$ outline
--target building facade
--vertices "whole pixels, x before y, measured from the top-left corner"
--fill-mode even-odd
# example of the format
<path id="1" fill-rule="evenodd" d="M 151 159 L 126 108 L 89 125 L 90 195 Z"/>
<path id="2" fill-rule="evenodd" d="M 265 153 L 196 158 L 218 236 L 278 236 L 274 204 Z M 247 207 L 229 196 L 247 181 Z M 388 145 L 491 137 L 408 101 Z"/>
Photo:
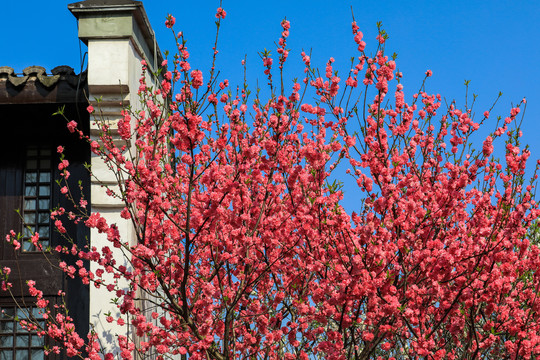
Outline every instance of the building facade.
<path id="1" fill-rule="evenodd" d="M 116 223 L 124 240 L 136 241 L 131 225 L 119 216 L 124 204 L 105 195 L 105 185 L 115 187 L 116 177 L 97 156 L 91 154 L 88 144 L 67 130 L 65 117 L 55 114 L 62 107 L 66 117 L 77 122 L 81 130 L 92 138 L 98 139 L 99 132 L 95 120 L 106 120 L 113 131 L 124 107 L 137 108 L 139 81 L 142 71 L 141 61 L 145 60 L 150 70 L 154 72 L 163 60 L 141 1 L 127 0 L 88 0 L 67 5 L 78 21 L 78 36 L 88 47 L 88 65 L 86 71 L 76 74 L 69 66 L 60 66 L 50 70 L 35 65 L 24 69 L 23 74 L 15 74 L 11 67 L 0 67 L 0 119 L 9 141 L 0 142 L 3 155 L 0 159 L 0 233 L 6 234 L 11 230 L 22 233 L 24 241 L 34 232 L 39 232 L 42 245 L 54 247 L 65 243 L 62 237 L 55 229 L 50 217 L 50 210 L 59 206 L 69 209 L 70 205 L 60 191 L 57 146 L 64 145 L 66 158 L 70 161 L 70 184 L 76 189 L 80 180 L 84 190 L 82 196 L 89 200 L 89 210 L 100 213 L 111 224 Z M 0 246 L 0 267 L 9 266 L 12 270 L 9 281 L 13 283 L 13 292 L 24 308 L 17 308 L 13 299 L 6 292 L 0 295 L 0 306 L 4 312 L 0 317 L 0 359 L 44 359 L 43 348 L 48 341 L 25 331 L 13 321 L 15 317 L 22 318 L 37 311 L 32 307 L 25 280 L 32 279 L 52 303 L 60 303 L 59 291 L 66 292 L 66 301 L 79 333 L 86 334 L 91 327 L 99 333 L 105 351 L 115 352 L 115 336 L 130 329 L 117 327 L 105 321 L 105 314 L 113 314 L 118 311 L 107 290 L 85 285 L 76 279 L 70 279 L 54 267 L 59 260 L 70 264 L 77 260 L 66 255 L 63 259 L 46 258 L 34 248 L 30 241 L 25 241 L 19 250 L 4 241 Z M 100 248 L 108 244 L 106 237 L 94 230 L 90 231 L 84 226 L 67 223 L 67 230 L 80 246 L 87 244 Z M 86 110 L 92 104 L 97 111 L 90 115 Z M 84 164 L 89 164 L 92 172 L 91 177 Z M 119 262 L 123 255 L 118 254 Z"/>

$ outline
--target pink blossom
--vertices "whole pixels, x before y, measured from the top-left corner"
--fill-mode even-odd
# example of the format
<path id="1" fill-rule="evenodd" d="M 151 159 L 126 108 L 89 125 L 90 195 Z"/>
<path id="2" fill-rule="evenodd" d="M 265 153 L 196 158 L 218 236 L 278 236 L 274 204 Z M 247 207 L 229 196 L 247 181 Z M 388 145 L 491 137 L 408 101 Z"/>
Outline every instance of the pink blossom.
<path id="1" fill-rule="evenodd" d="M 197 89 L 201 86 L 203 85 L 203 75 L 201 71 L 199 70 L 193 70 L 191 73 L 192 80 L 192 84 L 193 88 Z"/>
<path id="2" fill-rule="evenodd" d="M 172 28 L 174 26 L 176 19 L 170 13 L 167 17 L 167 20 L 165 22 L 165 26 L 168 28 Z"/>
<path id="3" fill-rule="evenodd" d="M 58 169 L 61 171 L 65 169 L 69 166 L 69 161 L 65 159 L 61 161 L 58 166 Z"/>
<path id="4" fill-rule="evenodd" d="M 73 119 L 72 121 L 68 122 L 67 126 L 69 131 L 72 133 L 76 131 L 75 130 L 77 126 L 77 121 L 76 123 Z"/>
<path id="5" fill-rule="evenodd" d="M 224 19 L 226 16 L 227 15 L 225 10 L 220 7 L 219 7 L 216 12 L 216 13 L 215 17 L 219 19 Z"/>

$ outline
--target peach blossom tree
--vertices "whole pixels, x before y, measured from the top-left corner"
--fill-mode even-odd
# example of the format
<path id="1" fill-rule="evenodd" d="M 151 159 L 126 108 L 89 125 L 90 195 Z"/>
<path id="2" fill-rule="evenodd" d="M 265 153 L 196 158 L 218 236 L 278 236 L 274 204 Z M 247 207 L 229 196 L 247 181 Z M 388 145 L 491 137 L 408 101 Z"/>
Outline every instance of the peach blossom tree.
<path id="1" fill-rule="evenodd" d="M 57 248 L 59 252 L 74 252 L 82 259 L 74 265 L 59 264 L 68 276 L 79 276 L 91 286 L 106 287 L 116 299 L 122 317 L 106 319 L 134 329 L 133 337 L 117 336 L 118 354 L 102 354 L 97 333 L 76 334 L 67 315 L 51 316 L 41 334 L 51 337 L 72 357 L 132 359 L 137 353 L 165 359 L 175 355 L 191 359 L 469 359 L 534 358 L 540 354 L 540 251 L 529 239 L 540 210 L 535 200 L 536 171 L 529 183 L 525 173 L 530 151 L 520 144 L 520 115 L 527 104 L 524 100 L 496 120 L 487 109 L 476 116 L 470 107 L 441 101 L 441 96 L 427 93 L 424 82 L 419 92 L 407 94 L 394 58 L 386 56 L 387 35 L 381 27 L 370 52 L 356 23 L 352 22 L 352 39 L 358 48 L 349 71 L 338 76 L 331 57 L 321 71 L 312 66 L 309 55 L 300 53 L 305 70 L 297 82 L 283 81 L 283 69 L 291 54 L 286 46 L 291 24 L 284 19 L 275 54 L 261 52 L 268 97 L 252 93 L 247 83 L 233 88 L 215 69 L 217 36 L 211 70 L 204 73 L 189 61 L 189 47 L 182 33 L 173 32 L 178 52 L 163 66 L 161 87 L 150 88 L 142 75 L 139 91 L 144 110 L 125 110 L 118 126 L 119 141 L 105 122 L 101 124 L 102 136 L 90 146 L 117 173 L 119 190 L 108 190 L 126 204 L 121 217 L 131 220 L 138 241 L 134 244 L 120 237 L 116 224 L 108 224 L 99 213 L 86 214 L 80 203 L 69 216 L 107 235 L 109 247 Z M 51 311 L 32 281 L 29 288 L 45 314 Z M 112 248 L 122 249 L 129 267 L 114 258 Z M 53 212 L 59 232 L 63 230 L 59 215 L 68 210 L 58 208 Z M 227 13 L 220 7 L 216 14 L 218 31 Z M 95 262 L 99 269 L 90 273 L 81 260 Z M 65 178 L 69 174 L 69 158 L 59 164 Z M 108 274 L 126 282 L 125 288 L 107 280 Z M 354 199 L 355 209 L 343 208 L 343 198 Z M 144 312 L 141 299 L 160 310 Z M 342 186 L 338 179 L 354 178 L 354 186 Z M 501 162 L 493 154 L 498 143 L 504 157 Z M 169 15 L 165 25 L 173 30 L 176 19 Z M 84 137 L 72 121 L 71 131 Z"/>

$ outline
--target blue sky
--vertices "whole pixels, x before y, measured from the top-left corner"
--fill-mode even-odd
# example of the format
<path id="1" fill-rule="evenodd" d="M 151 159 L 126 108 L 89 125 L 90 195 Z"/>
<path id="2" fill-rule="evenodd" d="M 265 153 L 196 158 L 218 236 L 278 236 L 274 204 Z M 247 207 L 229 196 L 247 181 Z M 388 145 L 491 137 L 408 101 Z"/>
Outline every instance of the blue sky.
<path id="1" fill-rule="evenodd" d="M 325 0 L 232 1 L 224 0 L 223 7 L 227 12 L 220 35 L 218 67 L 222 69 L 222 79 L 227 78 L 233 83 L 240 82 L 242 71 L 240 61 L 247 55 L 249 80 L 253 86 L 257 78 L 264 85 L 263 69 L 257 53 L 265 48 L 272 51 L 280 34 L 280 21 L 286 16 L 291 23 L 291 33 L 287 44 L 291 50 L 287 75 L 302 77 L 300 54 L 302 49 L 313 51 L 313 64 L 322 67 L 331 55 L 336 59 L 336 67 L 347 71 L 355 47 L 351 34 L 351 4 L 356 19 L 365 35 L 368 52 L 375 48 L 376 22 L 380 20 L 390 37 L 386 48 L 388 53 L 396 52 L 398 66 L 404 75 L 405 89 L 409 95 L 419 87 L 425 71 L 430 68 L 434 73 L 427 86 L 428 93 L 439 93 L 448 100 L 455 99 L 462 105 L 465 95 L 464 79 L 471 80 L 470 92 L 479 94 L 475 112 L 480 113 L 487 109 L 500 91 L 504 94 L 494 112 L 506 117 L 512 103 L 518 103 L 525 95 L 528 101 L 524 125 L 524 142 L 532 145 L 532 159 L 540 158 L 540 37 L 540 1 L 357 1 L 347 0 L 329 2 Z M 49 70 L 58 65 L 70 65 L 77 70 L 81 67 L 79 45 L 85 53 L 86 47 L 78 42 L 76 20 L 67 9 L 68 1 L 43 1 L 28 0 L 3 3 L 3 37 L 0 64 L 13 67 L 18 72 L 28 65 L 40 65 Z M 208 0 L 186 0 L 178 1 L 146 0 L 144 4 L 162 50 L 174 50 L 171 33 L 162 25 L 168 12 L 177 18 L 176 30 L 183 30 L 191 53 L 192 68 L 208 69 L 215 34 L 214 13 L 220 2 Z"/>

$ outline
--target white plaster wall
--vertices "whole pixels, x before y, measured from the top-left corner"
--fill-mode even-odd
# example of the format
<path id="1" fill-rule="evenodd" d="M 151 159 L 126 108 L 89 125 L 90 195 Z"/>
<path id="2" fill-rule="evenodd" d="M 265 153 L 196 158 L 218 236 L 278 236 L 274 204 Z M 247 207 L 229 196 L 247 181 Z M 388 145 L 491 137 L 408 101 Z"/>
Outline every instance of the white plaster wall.
<path id="1" fill-rule="evenodd" d="M 93 85 L 129 85 L 130 39 L 92 39 L 88 41 L 88 82 L 91 89 Z M 99 212 L 106 220 L 108 224 L 116 224 L 120 233 L 122 241 L 128 240 L 130 244 L 133 237 L 132 224 L 119 216 L 124 205 L 121 200 L 110 197 L 106 194 L 107 187 L 111 187 L 113 191 L 118 189 L 116 176 L 97 155 L 92 154 L 91 163 L 93 177 L 91 181 L 91 200 L 92 212 Z M 119 327 L 116 322 L 108 323 L 105 318 L 110 314 L 116 321 L 121 315 L 115 303 L 111 300 L 116 296 L 103 287 L 90 286 L 90 321 L 93 328 L 99 335 L 104 352 L 118 353 L 117 340 L 118 335 L 129 335 L 129 326 Z M 89 93 L 90 101 L 101 99 L 102 102 L 94 106 L 96 110 L 91 120 L 98 121 L 107 120 L 111 126 L 118 121 L 120 115 L 122 95 L 109 92 L 105 94 L 101 93 Z M 100 250 L 105 246 L 109 247 L 113 252 L 117 265 L 127 265 L 128 263 L 120 249 L 114 247 L 107 239 L 106 234 L 100 234 L 96 229 L 92 229 L 90 236 L 91 245 Z M 103 280 L 107 284 L 116 282 L 110 274 L 105 273 Z M 91 124 L 93 138 L 99 141 L 97 128 L 96 124 Z M 91 271 L 95 272 L 100 266 L 91 262 Z M 128 284 L 120 282 L 118 286 L 125 289 Z M 129 319 L 124 316 L 124 320 L 129 324 Z"/>
<path id="2" fill-rule="evenodd" d="M 129 94 L 111 93 L 110 90 L 107 94 L 89 93 L 90 100 L 101 98 L 103 105 L 96 105 L 95 117 L 101 120 L 107 120 L 114 131 L 114 124 L 121 116 L 119 103 L 123 100 L 128 100 L 133 110 L 138 110 L 140 106 L 138 92 L 140 79 L 142 72 L 141 62 L 142 58 L 131 40 L 126 38 L 110 40 L 92 39 L 88 40 L 88 82 L 91 89 L 93 85 L 127 85 L 129 89 Z M 109 197 L 106 193 L 107 185 L 114 191 L 118 189 L 116 176 L 98 156 L 92 154 L 91 162 L 92 170 L 91 198 L 92 212 L 99 212 L 106 220 L 108 224 L 117 224 L 122 241 L 127 241 L 131 244 L 136 244 L 136 236 L 131 222 L 121 218 L 119 213 L 125 206 L 120 200 Z M 102 287 L 98 289 L 91 285 L 90 292 L 90 324 L 103 340 L 101 344 L 106 352 L 118 353 L 116 335 L 126 335 L 131 337 L 130 326 L 119 327 L 116 322 L 110 323 L 106 322 L 106 317 L 109 313 L 116 320 L 120 315 L 116 305 L 111 302 L 114 295 Z M 91 232 L 91 245 L 101 249 L 104 245 L 113 250 L 115 261 L 128 267 L 129 263 L 120 249 L 115 248 L 107 239 L 105 234 L 100 234 L 94 228 Z M 94 140 L 98 140 L 97 126 L 91 125 Z M 126 289 L 128 284 L 124 282 L 120 282 L 118 287 Z M 91 271 L 95 272 L 98 267 L 95 263 L 91 263 Z M 115 279 L 108 275 L 103 278 L 109 283 Z M 151 77 L 147 75 L 148 85 L 153 86 L 150 82 Z M 130 320 L 124 314 L 124 320 L 129 324 Z M 124 140 L 118 139 L 119 144 Z"/>
<path id="3" fill-rule="evenodd" d="M 140 109 L 140 106 L 138 93 L 139 85 L 140 85 L 139 80 L 142 74 L 142 67 L 141 62 L 143 59 L 136 50 L 132 43 L 128 50 L 129 55 L 128 58 L 128 73 L 130 93 L 129 96 L 130 102 L 134 109 Z M 149 81 L 149 77 L 147 76 L 146 80 Z"/>
<path id="4" fill-rule="evenodd" d="M 91 326 L 99 335 L 102 348 L 106 352 L 110 352 L 117 353 L 119 350 L 117 346 L 117 335 L 123 335 L 130 336 L 130 326 L 119 327 L 116 322 L 110 323 L 106 322 L 106 316 L 111 315 L 115 320 L 121 317 L 129 324 L 130 319 L 128 314 L 121 315 L 117 307 L 112 300 L 115 294 L 107 291 L 105 287 L 97 288 L 91 285 L 90 290 L 90 320 Z M 102 208 L 98 211 L 107 221 L 108 224 L 115 223 L 118 227 L 122 239 L 133 238 L 133 232 L 132 227 L 129 221 L 121 218 L 117 209 L 106 209 Z M 99 234 L 96 229 L 92 229 L 90 236 L 92 244 L 100 249 L 104 246 L 108 246 L 113 251 L 113 257 L 117 262 L 116 266 L 128 264 L 121 250 L 115 247 L 106 238 L 103 234 Z M 102 279 L 108 284 L 117 282 L 111 274 L 105 273 Z M 117 286 L 126 290 L 127 287 L 125 282 L 119 281 Z M 97 267 L 92 263 L 91 270 L 95 271 Z M 94 212 L 99 209 L 93 209 Z"/>
<path id="5" fill-rule="evenodd" d="M 109 85 L 128 84 L 129 78 L 129 53 L 130 43 L 128 39 L 93 39 L 88 41 L 88 83 L 94 85 Z"/>

